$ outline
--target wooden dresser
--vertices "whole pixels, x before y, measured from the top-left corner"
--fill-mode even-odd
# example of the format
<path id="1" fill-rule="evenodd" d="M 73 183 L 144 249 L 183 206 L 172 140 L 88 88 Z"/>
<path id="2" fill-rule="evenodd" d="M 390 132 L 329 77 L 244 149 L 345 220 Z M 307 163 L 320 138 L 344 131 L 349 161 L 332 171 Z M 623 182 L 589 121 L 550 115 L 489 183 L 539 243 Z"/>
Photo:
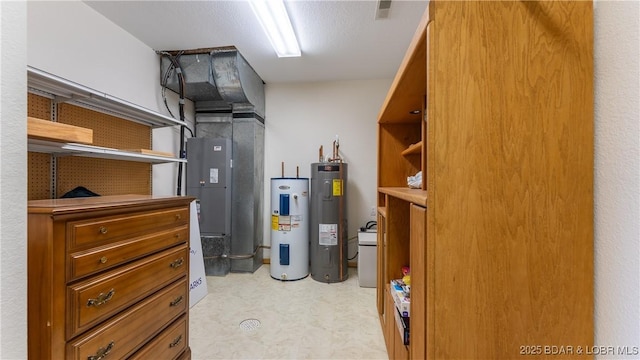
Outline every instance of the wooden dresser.
<path id="1" fill-rule="evenodd" d="M 28 353 L 30 359 L 87 359 L 91 360 L 128 358 L 151 359 L 190 359 L 188 324 L 189 226 L 191 197 L 157 197 L 145 195 L 124 195 L 84 198 L 29 201 L 28 207 Z"/>

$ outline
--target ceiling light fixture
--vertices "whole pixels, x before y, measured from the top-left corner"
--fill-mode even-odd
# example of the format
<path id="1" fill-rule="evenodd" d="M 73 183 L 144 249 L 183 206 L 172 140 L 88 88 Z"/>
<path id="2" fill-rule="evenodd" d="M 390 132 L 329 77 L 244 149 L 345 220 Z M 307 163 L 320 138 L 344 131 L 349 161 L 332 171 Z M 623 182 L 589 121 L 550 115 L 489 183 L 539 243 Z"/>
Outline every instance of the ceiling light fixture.
<path id="1" fill-rule="evenodd" d="M 251 6 L 268 37 L 274 49 L 279 57 L 297 57 L 302 55 L 291 23 L 285 7 L 283 0 L 250 0 Z"/>

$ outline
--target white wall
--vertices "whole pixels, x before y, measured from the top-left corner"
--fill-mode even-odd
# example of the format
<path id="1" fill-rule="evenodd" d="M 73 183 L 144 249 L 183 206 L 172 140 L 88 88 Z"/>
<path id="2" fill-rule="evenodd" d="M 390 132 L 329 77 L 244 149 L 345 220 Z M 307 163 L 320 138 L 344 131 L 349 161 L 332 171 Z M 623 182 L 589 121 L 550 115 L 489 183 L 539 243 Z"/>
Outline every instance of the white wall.
<path id="1" fill-rule="evenodd" d="M 310 164 L 319 161 L 318 150 L 322 144 L 325 157 L 332 155 L 332 144 L 338 134 L 340 155 L 348 165 L 347 204 L 348 236 L 353 237 L 357 236 L 357 229 L 370 220 L 375 220 L 375 216 L 371 216 L 371 208 L 376 207 L 376 187 L 377 175 L 376 168 L 377 144 L 376 121 L 378 112 L 391 83 L 389 80 L 376 80 L 291 84 L 266 84 L 265 147 L 265 182 L 264 186 L 265 202 L 264 241 L 265 245 L 270 245 L 270 178 L 281 177 L 281 163 L 285 162 L 285 177 L 296 177 L 296 166 L 299 166 L 300 177 L 310 177 Z M 357 248 L 357 239 L 350 243 L 348 256 L 353 257 Z M 265 258 L 270 256 L 267 250 Z"/>
<path id="2" fill-rule="evenodd" d="M 595 213 L 595 344 L 602 346 L 631 346 L 640 347 L 640 1 L 597 1 L 594 8 L 595 82 Z M 607 352 L 601 357 L 621 358 L 614 353 Z"/>
<path id="3" fill-rule="evenodd" d="M 44 2 L 27 2 L 28 15 L 27 52 L 29 65 L 83 85 L 167 115 L 169 114 L 162 101 L 160 82 L 160 60 L 155 51 L 126 32 L 80 1 L 48 1 Z M 153 193 L 157 195 L 170 195 L 176 193 L 177 173 L 177 164 L 154 165 L 153 178 Z M 153 149 L 179 154 L 179 126 L 153 130 Z M 167 91 L 173 114 L 178 117 L 176 96 L 171 91 Z M 193 107 L 190 101 L 186 103 L 187 121 L 193 123 Z"/>
<path id="4" fill-rule="evenodd" d="M 27 183 L 26 132 L 26 79 L 23 74 L 26 64 L 26 5 L 22 2 L 10 2 L 0 1 L 0 169 L 0 355 L 0 359 L 17 359 L 25 357 L 27 348 L 26 333 L 27 310 L 26 301 L 27 295 L 26 286 L 27 282 L 26 267 L 27 259 L 25 226 L 26 222 Z"/>

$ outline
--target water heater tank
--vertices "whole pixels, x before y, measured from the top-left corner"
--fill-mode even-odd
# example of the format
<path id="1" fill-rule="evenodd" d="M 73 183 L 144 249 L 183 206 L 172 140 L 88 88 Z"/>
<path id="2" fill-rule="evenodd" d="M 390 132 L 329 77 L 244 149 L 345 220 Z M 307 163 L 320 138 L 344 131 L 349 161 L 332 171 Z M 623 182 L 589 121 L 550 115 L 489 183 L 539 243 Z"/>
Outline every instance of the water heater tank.
<path id="1" fill-rule="evenodd" d="M 309 272 L 309 178 L 271 178 L 271 249 L 270 272 L 272 278 L 280 280 L 297 280 L 307 277 Z"/>
<path id="2" fill-rule="evenodd" d="M 328 283 L 344 281 L 348 278 L 347 258 L 348 244 L 346 202 L 347 164 L 340 162 L 311 163 L 311 216 L 310 239 L 310 253 L 311 277 L 315 280 Z"/>

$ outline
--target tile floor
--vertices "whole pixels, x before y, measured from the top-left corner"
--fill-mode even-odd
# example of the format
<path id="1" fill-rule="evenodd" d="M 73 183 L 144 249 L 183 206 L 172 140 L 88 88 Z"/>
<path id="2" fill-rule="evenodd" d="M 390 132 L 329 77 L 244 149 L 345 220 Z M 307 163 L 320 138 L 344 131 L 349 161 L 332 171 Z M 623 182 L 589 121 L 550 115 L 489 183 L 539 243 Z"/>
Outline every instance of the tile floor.
<path id="1" fill-rule="evenodd" d="M 358 285 L 357 270 L 351 267 L 349 278 L 344 282 L 328 284 L 315 281 L 310 276 L 301 280 L 284 282 L 271 279 L 269 265 L 263 265 L 253 274 L 232 273 L 219 277 L 207 276 L 208 295 L 190 309 L 190 343 L 193 360 L 218 359 L 388 359 L 375 304 L 375 288 L 363 288 Z M 260 321 L 259 327 L 241 326 L 241 322 L 247 319 L 256 319 Z"/>

